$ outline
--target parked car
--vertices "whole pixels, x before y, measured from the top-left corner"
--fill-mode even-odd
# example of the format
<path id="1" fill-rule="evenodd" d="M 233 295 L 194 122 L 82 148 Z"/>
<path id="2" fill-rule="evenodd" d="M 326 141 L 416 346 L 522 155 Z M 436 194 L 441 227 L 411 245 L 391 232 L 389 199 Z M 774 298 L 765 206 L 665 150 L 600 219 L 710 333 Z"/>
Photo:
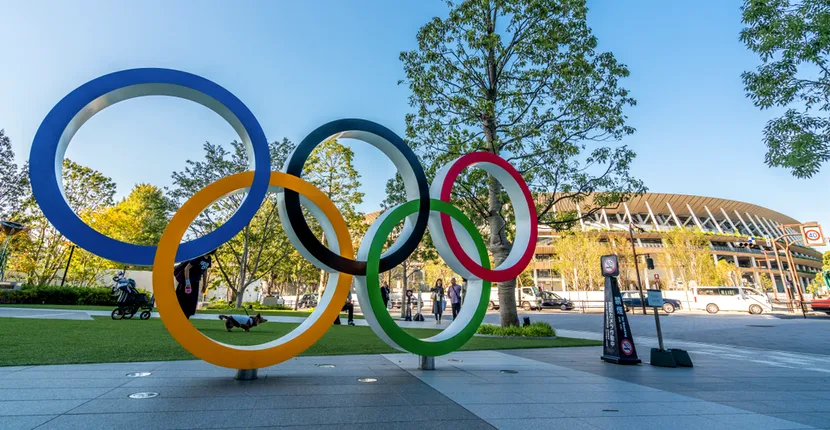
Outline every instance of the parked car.
<path id="1" fill-rule="evenodd" d="M 541 309 L 552 309 L 571 310 L 575 307 L 573 302 L 556 294 L 556 293 L 548 291 L 541 291 Z"/>
<path id="2" fill-rule="evenodd" d="M 401 297 L 401 293 L 397 293 L 393 292 L 394 293 L 390 293 L 390 305 L 392 309 L 400 309 L 402 304 Z"/>
<path id="3" fill-rule="evenodd" d="M 830 316 L 830 297 L 825 299 L 816 299 L 809 303 L 813 311 L 818 312 L 824 312 Z"/>
<path id="4" fill-rule="evenodd" d="M 642 303 L 639 291 L 635 291 L 631 292 L 621 292 L 624 307 L 626 311 L 642 307 Z M 682 304 L 680 300 L 663 298 L 664 302 L 662 308 L 667 314 L 671 314 L 677 310 L 682 309 Z M 646 296 L 646 306 L 649 306 L 648 299 Z"/>
<path id="5" fill-rule="evenodd" d="M 764 311 L 772 311 L 772 305 L 768 297 L 760 292 L 752 288 L 743 287 L 701 286 L 691 288 L 693 299 L 693 308 L 700 309 L 705 309 L 709 314 L 714 314 L 721 310 L 732 311 L 746 311 L 752 314 L 760 314 Z"/>
<path id="6" fill-rule="evenodd" d="M 516 304 L 527 312 L 535 309 L 539 309 L 541 300 L 540 294 L 538 288 L 534 286 L 530 287 L 523 286 L 515 288 Z M 488 306 L 488 310 L 499 309 L 500 305 L 498 289 L 497 287 L 491 287 L 490 300 Z"/>
<path id="7" fill-rule="evenodd" d="M 318 302 L 318 294 L 304 294 L 298 303 L 297 308 L 313 308 L 317 306 Z"/>

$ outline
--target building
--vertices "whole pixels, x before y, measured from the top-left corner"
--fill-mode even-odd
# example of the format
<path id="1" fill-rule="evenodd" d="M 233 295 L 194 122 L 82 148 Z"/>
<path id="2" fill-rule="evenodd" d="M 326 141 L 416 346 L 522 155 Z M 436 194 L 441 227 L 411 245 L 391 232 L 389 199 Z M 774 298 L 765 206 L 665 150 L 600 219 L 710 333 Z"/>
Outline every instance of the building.
<path id="1" fill-rule="evenodd" d="M 740 272 L 742 284 L 760 285 L 760 275 L 766 273 L 774 280 L 779 294 L 785 292 L 783 279 L 792 278 L 783 250 L 779 251 L 778 262 L 773 252 L 738 246 L 752 237 L 758 244 L 765 244 L 765 238 L 773 239 L 796 230 L 782 226 L 789 224 L 798 224 L 798 221 L 782 213 L 753 204 L 719 198 L 674 194 L 646 193 L 614 208 L 601 209 L 583 218 L 576 227 L 586 231 L 597 230 L 609 238 L 619 237 L 627 243 L 629 223 L 635 224 L 635 247 L 637 254 L 648 254 L 657 257 L 655 270 L 647 270 L 641 265 L 644 287 L 648 287 L 657 279 L 669 288 L 680 288 L 671 268 L 661 262 L 659 256 L 663 251 L 663 236 L 666 231 L 679 227 L 699 229 L 706 234 L 714 261 L 725 259 L 735 264 Z M 546 290 L 563 291 L 567 290 L 567 280 L 552 271 L 552 246 L 556 233 L 549 228 L 540 226 L 535 258 L 532 268 L 534 279 L 539 287 Z M 822 254 L 813 248 L 803 246 L 799 237 L 798 241 L 790 248 L 802 291 L 822 268 Z M 581 216 L 584 209 L 572 202 L 557 203 L 556 211 L 574 211 Z"/>

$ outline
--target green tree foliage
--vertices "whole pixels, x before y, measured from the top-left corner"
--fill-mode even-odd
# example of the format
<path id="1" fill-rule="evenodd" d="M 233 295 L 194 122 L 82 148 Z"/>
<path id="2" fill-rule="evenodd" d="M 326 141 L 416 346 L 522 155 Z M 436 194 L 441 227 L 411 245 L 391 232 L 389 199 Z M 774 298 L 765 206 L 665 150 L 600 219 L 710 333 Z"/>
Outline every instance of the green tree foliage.
<path id="1" fill-rule="evenodd" d="M 364 193 L 358 191 L 360 186 L 360 175 L 354 167 L 354 153 L 352 149 L 340 143 L 335 138 L 322 143 L 313 150 L 304 166 L 303 175 L 305 179 L 323 192 L 335 205 L 340 211 L 346 221 L 353 236 L 354 246 L 358 245 L 366 227 L 363 214 L 355 208 L 363 202 Z"/>
<path id="2" fill-rule="evenodd" d="M 303 177 L 320 190 L 333 202 L 343 216 L 349 228 L 355 249 L 359 246 L 360 241 L 367 228 L 364 215 L 355 208 L 363 202 L 364 193 L 358 191 L 360 186 L 360 175 L 354 167 L 354 153 L 352 149 L 333 138 L 320 144 L 313 150 L 304 166 Z M 325 236 L 315 220 L 306 213 L 306 218 L 321 240 L 325 242 Z M 320 269 L 319 276 L 318 292 L 322 293 L 328 274 Z"/>
<path id="3" fill-rule="evenodd" d="M 587 25 L 585 0 L 460 0 L 447 2 L 450 15 L 446 18 L 434 18 L 417 31 L 417 49 L 400 54 L 407 78 L 402 81 L 411 89 L 410 104 L 416 111 L 406 117 L 408 140 L 427 163 L 430 171 L 457 157 L 472 151 L 485 151 L 500 155 L 516 166 L 536 192 L 544 193 L 537 211 L 541 222 L 557 226 L 572 223 L 575 215 L 552 210 L 562 200 L 590 201 L 585 206 L 599 207 L 612 204 L 644 188 L 641 182 L 631 177 L 629 167 L 635 155 L 631 150 L 615 142 L 635 130 L 626 124 L 625 108 L 636 103 L 619 83 L 630 71 L 609 52 L 597 52 L 597 40 Z M 505 260 L 511 248 L 512 215 L 501 185 L 481 170 L 468 168 L 455 184 L 454 200 L 479 225 L 486 226 L 490 251 L 497 266 Z M 518 324 L 514 294 L 515 280 L 499 284 L 500 295 L 506 298 L 500 309 L 502 326 Z M 589 216 L 594 209 L 587 208 L 582 215 Z"/>
<path id="4" fill-rule="evenodd" d="M 19 235 L 9 262 L 10 270 L 25 274 L 27 283 L 39 286 L 49 284 L 54 282 L 60 270 L 64 269 L 72 244 L 46 219 L 34 198 L 28 178 L 28 166 L 24 166 L 21 215 L 21 220 L 28 228 L 27 234 Z M 112 205 L 116 187 L 112 180 L 100 172 L 65 159 L 63 163 L 62 179 L 66 198 L 70 206 L 81 219 L 93 225 L 95 216 L 108 207 Z M 104 260 L 81 249 L 76 249 L 72 263 L 74 267 L 87 267 L 105 265 Z M 77 269 L 85 275 L 79 281 L 81 285 L 87 285 L 93 282 L 98 269 Z"/>
<path id="5" fill-rule="evenodd" d="M 241 306 L 243 295 L 248 286 L 268 275 L 292 250 L 278 219 L 276 195 L 270 192 L 252 221 L 232 239 L 217 249 L 215 264 L 222 282 L 228 289 L 228 302 Z M 229 151 L 220 146 L 209 143 L 204 143 L 205 158 L 201 161 L 188 160 L 184 172 L 173 172 L 173 186 L 168 195 L 179 206 L 191 196 L 209 184 L 223 177 L 249 170 L 246 148 L 241 142 L 233 141 Z M 200 237 L 214 230 L 234 214 L 243 201 L 242 192 L 228 196 L 215 202 L 199 215 L 191 225 L 189 231 L 189 237 Z M 280 142 L 269 143 L 272 167 L 282 165 L 295 146 L 286 139 Z"/>
<path id="6" fill-rule="evenodd" d="M 684 288 L 689 288 L 691 280 L 701 285 L 711 284 L 703 280 L 711 278 L 715 265 L 708 248 L 708 241 L 703 233 L 699 230 L 679 227 L 666 232 L 663 237 L 664 251 L 668 266 L 672 268 L 675 276 L 682 281 Z"/>
<path id="7" fill-rule="evenodd" d="M 102 210 L 95 218 L 94 228 L 112 238 L 125 242 L 141 245 L 156 245 L 160 239 L 167 225 L 169 215 L 175 210 L 173 202 L 165 196 L 163 190 L 150 184 L 136 184 L 130 194 L 115 205 Z"/>
<path id="8" fill-rule="evenodd" d="M 408 289 L 409 276 L 415 268 L 422 270 L 424 277 L 430 285 L 434 284 L 435 279 L 442 278 L 446 284 L 453 272 L 439 259 L 430 234 L 425 234 L 420 244 L 407 260 L 402 263 L 400 267 L 392 269 L 385 274 L 387 283 L 393 288 L 393 279 L 402 279 L 402 290 Z M 386 182 L 386 197 L 380 206 L 384 212 L 408 201 L 403 181 L 398 172 L 394 177 Z M 400 223 L 393 231 L 385 243 L 387 247 L 392 245 L 402 231 L 403 223 Z"/>
<path id="9" fill-rule="evenodd" d="M 5 135 L 5 131 L 0 128 L 0 220 L 15 220 L 20 216 L 19 212 L 21 207 L 24 184 L 23 172 L 14 161 L 14 153 L 11 146 L 11 141 L 9 137 Z"/>
<path id="10" fill-rule="evenodd" d="M 600 243 L 595 235 L 580 231 L 573 231 L 564 233 L 552 243 L 553 250 L 552 265 L 553 270 L 560 274 L 565 282 L 569 291 L 581 291 L 598 290 L 604 281 L 599 262 L 601 256 L 608 253 L 607 245 Z"/>
<path id="11" fill-rule="evenodd" d="M 758 108 L 789 107 L 783 115 L 768 122 L 764 130 L 764 140 L 768 150 L 765 161 L 768 166 L 789 168 L 793 175 L 800 178 L 808 178 L 816 174 L 830 157 L 830 120 L 827 113 L 830 108 L 830 72 L 827 62 L 830 51 L 830 4 L 826 0 L 745 0 L 742 10 L 745 27 L 740 34 L 740 39 L 751 50 L 759 55 L 762 63 L 755 71 L 743 72 L 742 77 L 747 95 Z"/>

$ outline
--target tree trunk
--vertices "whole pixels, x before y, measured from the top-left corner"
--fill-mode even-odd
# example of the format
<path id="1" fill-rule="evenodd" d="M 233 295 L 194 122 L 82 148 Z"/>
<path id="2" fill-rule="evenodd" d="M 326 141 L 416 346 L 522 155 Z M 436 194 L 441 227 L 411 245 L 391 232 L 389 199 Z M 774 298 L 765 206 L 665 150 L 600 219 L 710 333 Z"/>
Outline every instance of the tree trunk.
<path id="1" fill-rule="evenodd" d="M 401 303 L 401 319 L 405 318 L 406 312 L 406 303 L 407 299 L 406 295 L 407 287 L 407 259 L 402 264 L 402 280 Z"/>
<path id="2" fill-rule="evenodd" d="M 324 289 L 325 289 L 326 275 L 326 271 L 322 269 L 321 268 L 317 291 L 318 297 L 322 297 Z M 321 243 L 325 244 L 325 233 L 323 232 L 321 236 Z"/>
<path id="3" fill-rule="evenodd" d="M 489 249 L 493 256 L 496 267 L 505 261 L 512 247 L 506 236 L 505 223 L 501 213 L 503 205 L 501 194 L 502 187 L 493 176 L 488 175 L 488 190 L 489 198 L 488 213 L 490 228 L 490 234 Z M 485 97 L 489 103 L 486 112 L 481 113 L 482 125 L 488 152 L 499 155 L 501 149 L 497 135 L 496 112 L 498 100 L 498 79 L 495 48 L 490 46 L 487 53 L 487 75 L 489 86 L 485 89 Z M 498 283 L 500 307 L 500 321 L 502 326 L 508 326 L 519 325 L 515 295 L 516 279 Z M 488 35 L 494 35 L 498 10 L 495 6 L 491 13 L 488 9 L 485 19 Z"/>
<path id="4" fill-rule="evenodd" d="M 249 251 L 249 238 L 248 234 L 249 230 L 249 226 L 246 226 L 243 232 L 244 237 L 243 244 L 243 249 L 241 259 L 241 264 L 236 297 L 236 307 L 238 308 L 242 307 L 242 303 L 244 298 L 244 293 L 247 286 L 246 277 L 247 279 L 247 263 Z"/>

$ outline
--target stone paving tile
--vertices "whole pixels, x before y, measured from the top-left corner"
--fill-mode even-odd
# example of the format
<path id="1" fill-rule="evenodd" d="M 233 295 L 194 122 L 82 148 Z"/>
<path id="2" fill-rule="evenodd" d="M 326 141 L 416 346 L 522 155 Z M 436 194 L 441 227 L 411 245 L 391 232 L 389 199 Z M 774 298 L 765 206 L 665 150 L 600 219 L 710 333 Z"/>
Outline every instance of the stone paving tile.
<path id="1" fill-rule="evenodd" d="M 568 418 L 534 418 L 526 419 L 493 419 L 489 420 L 490 424 L 501 430 L 553 429 L 584 430 L 595 430 L 595 427 L 580 419 Z"/>
<path id="2" fill-rule="evenodd" d="M 464 405 L 479 404 L 525 404 L 534 403 L 530 398 L 522 394 L 513 392 L 507 393 L 488 393 L 466 392 L 449 392 L 445 391 L 441 393 L 451 400 Z"/>
<path id="3" fill-rule="evenodd" d="M 251 410 L 243 410 L 241 411 L 209 411 L 187 412 L 153 412 L 122 414 L 116 413 L 61 415 L 39 427 L 38 430 L 61 429 L 110 430 L 115 428 L 120 430 L 177 429 L 228 428 L 251 422 Z"/>
<path id="4" fill-rule="evenodd" d="M 520 419 L 532 417 L 533 418 L 547 418 L 568 417 L 568 412 L 564 409 L 556 406 L 545 404 L 465 404 L 462 405 L 476 415 L 486 420 L 495 419 Z"/>
<path id="5" fill-rule="evenodd" d="M 826 400 L 767 400 L 760 403 L 768 406 L 770 411 L 783 413 L 790 412 L 826 412 L 830 411 L 830 403 Z M 827 425 L 830 426 L 830 421 Z"/>
<path id="6" fill-rule="evenodd" d="M 15 372 L 27 369 L 31 367 L 32 366 L 0 366 L 0 374 Z"/>
<path id="7" fill-rule="evenodd" d="M 389 393 L 385 394 L 363 394 L 359 396 L 345 395 L 326 395 L 304 396 L 256 396 L 254 409 L 294 409 L 325 408 L 348 407 L 381 406 L 387 407 L 408 406 L 409 402 L 401 396 L 396 393 Z"/>
<path id="8" fill-rule="evenodd" d="M 3 416 L 0 420 L 0 430 L 26 430 L 33 429 L 57 416 L 55 415 L 28 415 L 24 416 Z"/>
<path id="9" fill-rule="evenodd" d="M 586 403 L 558 404 L 555 406 L 565 412 L 563 416 L 573 418 L 606 417 L 643 416 L 643 417 L 656 416 L 664 417 L 666 416 L 677 417 L 685 415 L 702 415 L 686 410 L 678 409 L 667 404 L 645 403 L 596 402 L 584 402 Z M 711 405 L 720 406 L 715 404 L 709 404 Z"/>
<path id="10" fill-rule="evenodd" d="M 21 379 L 47 379 L 51 380 L 62 379 L 117 379 L 122 378 L 126 381 L 128 380 L 127 371 L 121 370 L 74 370 L 54 371 L 40 371 L 33 369 L 28 369 L 21 371 L 15 372 L 3 375 L 3 378 L 8 380 Z"/>
<path id="11" fill-rule="evenodd" d="M 305 430 L 318 429 L 341 430 L 387 430 L 391 427 L 397 430 L 445 430 L 449 429 L 456 430 L 491 430 L 495 427 L 481 420 L 434 420 L 427 421 L 397 421 L 374 423 L 348 424 L 324 425 L 288 426 L 280 426 L 279 429 L 290 430 Z M 246 428 L 274 428 L 272 427 L 260 427 L 254 425 Z"/>
<path id="12" fill-rule="evenodd" d="M 830 428 L 830 412 L 823 412 L 821 413 L 773 413 L 769 415 L 786 420 L 820 428 Z"/>
<path id="13" fill-rule="evenodd" d="M 653 417 L 649 418 L 639 417 L 605 417 L 583 418 L 582 421 L 596 428 L 606 430 L 628 430 L 632 429 L 643 430 L 664 430 L 668 429 L 677 430 L 734 430 L 738 428 L 732 425 L 715 421 L 705 417 L 704 416 L 683 416 L 681 420 L 671 417 Z M 757 430 L 762 427 L 756 427 L 751 430 Z"/>
<path id="14" fill-rule="evenodd" d="M 55 388 L 45 387 L 43 388 L 27 388 L 5 389 L 0 389 L 0 402 L 16 400 L 61 400 L 84 399 L 93 399 L 113 389 L 107 387 L 97 388 Z"/>
<path id="15" fill-rule="evenodd" d="M 0 402 L 0 416 L 21 415 L 49 415 L 62 414 L 81 405 L 88 400 L 35 400 L 33 401 L 6 401 Z"/>
<path id="16" fill-rule="evenodd" d="M 386 423 L 390 427 L 397 427 L 397 421 L 428 421 L 432 419 L 450 419 L 454 420 L 477 419 L 472 413 L 457 405 L 434 405 L 427 409 L 410 409 L 404 416 L 400 416 L 396 411 L 387 407 L 324 408 L 305 412 L 287 409 L 281 410 L 254 410 L 249 421 L 261 426 L 325 425 L 371 423 Z"/>
<path id="17" fill-rule="evenodd" d="M 45 385 L 54 388 L 87 388 L 106 387 L 113 388 L 125 384 L 125 379 L 58 379 L 45 381 L 42 379 L 28 379 L 24 378 L 12 379 L 0 378 L 0 389 L 29 388 L 41 388 Z"/>
<path id="18" fill-rule="evenodd" d="M 174 398 L 157 397 L 153 398 L 137 400 L 128 398 L 114 399 L 93 399 L 68 412 L 70 414 L 122 413 L 127 414 L 138 412 L 165 412 L 188 411 L 236 410 L 255 409 L 256 399 L 251 397 L 230 397 L 207 402 L 203 399 L 197 398 Z"/>
<path id="19" fill-rule="evenodd" d="M 740 415 L 708 415 L 707 418 L 726 424 L 736 429 L 763 429 L 767 430 L 786 429 L 801 429 L 812 428 L 809 426 L 781 419 L 776 417 L 757 414 L 742 414 Z"/>

